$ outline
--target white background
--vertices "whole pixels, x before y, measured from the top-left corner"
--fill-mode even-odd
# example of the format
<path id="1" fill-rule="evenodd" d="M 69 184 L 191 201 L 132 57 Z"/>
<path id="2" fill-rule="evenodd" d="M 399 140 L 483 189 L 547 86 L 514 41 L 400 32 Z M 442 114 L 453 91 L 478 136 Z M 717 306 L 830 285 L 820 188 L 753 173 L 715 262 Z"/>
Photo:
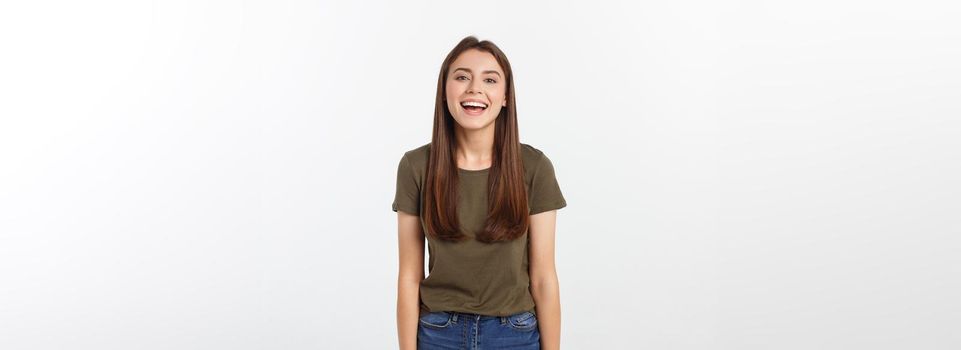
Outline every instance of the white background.
<path id="1" fill-rule="evenodd" d="M 470 2 L 88 1 L 9 1 L 0 8 L 0 349 L 396 349 L 396 213 L 391 212 L 397 164 L 403 152 L 429 142 L 437 74 L 445 55 L 466 34 L 496 42 L 508 56 L 514 68 L 522 140 L 550 156 L 569 206 L 558 212 L 557 259 L 562 301 L 562 345 L 572 349 L 961 349 L 961 185 L 961 9 L 947 1 L 831 1 Z"/>

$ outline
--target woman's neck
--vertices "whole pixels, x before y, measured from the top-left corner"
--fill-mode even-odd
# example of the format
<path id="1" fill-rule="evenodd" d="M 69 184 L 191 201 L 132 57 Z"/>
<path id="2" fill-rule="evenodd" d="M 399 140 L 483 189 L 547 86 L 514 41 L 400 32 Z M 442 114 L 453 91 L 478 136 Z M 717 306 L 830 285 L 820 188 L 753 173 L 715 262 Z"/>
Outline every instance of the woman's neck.
<path id="1" fill-rule="evenodd" d="M 465 130 L 460 127 L 456 135 L 456 140 L 457 148 L 455 152 L 455 157 L 458 163 L 458 167 L 470 170 L 483 169 L 489 167 L 492 161 L 494 134 L 493 122 L 492 127 L 478 130 Z"/>

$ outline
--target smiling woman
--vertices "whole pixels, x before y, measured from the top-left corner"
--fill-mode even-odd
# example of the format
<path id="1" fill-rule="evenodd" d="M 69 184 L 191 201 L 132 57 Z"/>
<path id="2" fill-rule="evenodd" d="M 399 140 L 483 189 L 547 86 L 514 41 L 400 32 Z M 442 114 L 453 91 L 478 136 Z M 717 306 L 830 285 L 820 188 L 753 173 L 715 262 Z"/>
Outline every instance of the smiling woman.
<path id="1" fill-rule="evenodd" d="M 399 262 L 397 315 L 399 340 L 402 349 L 438 349 L 463 348 L 471 344 L 483 344 L 489 348 L 554 349 L 559 348 L 560 314 L 559 290 L 554 261 L 554 242 L 556 210 L 566 206 L 550 160 L 543 151 L 519 141 L 512 69 L 507 58 L 495 44 L 469 36 L 462 40 L 448 55 L 442 65 L 438 79 L 432 142 L 405 152 L 398 165 L 396 194 L 392 208 L 398 215 Z M 429 249 L 428 276 L 424 278 L 424 239 Z"/>
<path id="2" fill-rule="evenodd" d="M 501 82 L 503 75 L 501 65 L 491 52 L 478 49 L 468 49 L 462 53 L 449 65 L 453 68 L 446 82 L 444 95 L 442 99 L 446 101 L 447 107 L 456 123 L 463 128 L 475 129 L 494 128 L 493 122 L 499 115 L 503 107 L 507 107 L 507 85 Z"/>

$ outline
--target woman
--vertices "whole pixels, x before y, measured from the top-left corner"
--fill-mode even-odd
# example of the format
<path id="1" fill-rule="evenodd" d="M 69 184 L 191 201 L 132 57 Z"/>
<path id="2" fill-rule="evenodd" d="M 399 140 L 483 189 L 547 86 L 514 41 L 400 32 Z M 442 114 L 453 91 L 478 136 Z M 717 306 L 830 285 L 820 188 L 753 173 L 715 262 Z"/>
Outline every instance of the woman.
<path id="1" fill-rule="evenodd" d="M 456 45 L 442 64 L 438 81 L 432 142 L 406 152 L 399 162 L 393 211 L 398 212 L 399 266 L 397 312 L 398 335 L 401 349 L 558 349 L 560 337 L 560 300 L 554 257 L 556 210 L 567 205 L 555 178 L 553 165 L 543 152 L 519 141 L 512 71 L 507 58 L 495 44 L 469 36 Z M 429 276 L 424 278 L 424 239 L 426 235 L 429 252 Z"/>

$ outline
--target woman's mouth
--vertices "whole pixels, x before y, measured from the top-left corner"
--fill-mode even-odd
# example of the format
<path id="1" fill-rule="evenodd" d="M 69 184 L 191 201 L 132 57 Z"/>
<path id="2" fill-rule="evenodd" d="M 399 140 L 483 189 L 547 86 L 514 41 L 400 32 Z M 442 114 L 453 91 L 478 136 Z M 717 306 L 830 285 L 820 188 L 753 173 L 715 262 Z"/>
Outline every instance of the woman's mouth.
<path id="1" fill-rule="evenodd" d="M 474 116 L 478 116 L 484 113 L 484 112 L 488 106 L 487 104 L 481 102 L 471 101 L 460 102 L 460 105 L 467 115 Z"/>

